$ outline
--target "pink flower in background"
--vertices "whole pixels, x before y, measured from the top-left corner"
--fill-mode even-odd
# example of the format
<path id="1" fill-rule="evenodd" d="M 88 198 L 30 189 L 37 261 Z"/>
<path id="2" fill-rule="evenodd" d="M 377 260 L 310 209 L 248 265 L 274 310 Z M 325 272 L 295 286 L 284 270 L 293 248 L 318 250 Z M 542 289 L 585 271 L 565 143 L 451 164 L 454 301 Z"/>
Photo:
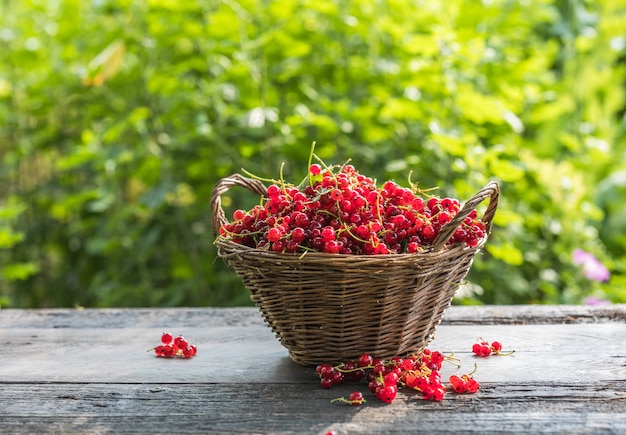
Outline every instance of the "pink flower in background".
<path id="1" fill-rule="evenodd" d="M 589 297 L 588 297 L 583 300 L 583 304 L 593 306 L 605 305 L 609 305 L 612 303 L 609 301 L 604 299 L 591 296 Z"/>
<path id="2" fill-rule="evenodd" d="M 594 255 L 581 249 L 576 249 L 573 253 L 573 264 L 582 266 L 582 270 L 586 277 L 590 280 L 601 282 L 608 281 L 610 277 L 610 272 Z"/>

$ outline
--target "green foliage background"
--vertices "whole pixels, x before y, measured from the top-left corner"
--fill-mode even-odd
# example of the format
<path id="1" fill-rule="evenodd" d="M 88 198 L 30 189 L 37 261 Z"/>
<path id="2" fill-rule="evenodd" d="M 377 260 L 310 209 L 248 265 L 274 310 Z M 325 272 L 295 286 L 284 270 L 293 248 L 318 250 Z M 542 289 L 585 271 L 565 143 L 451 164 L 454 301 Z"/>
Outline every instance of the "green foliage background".
<path id="1" fill-rule="evenodd" d="M 248 296 L 236 277 L 216 257 L 211 235 L 209 201 L 212 187 L 221 178 L 244 168 L 261 176 L 276 177 L 283 162 L 285 179 L 297 181 L 304 177 L 310 144 L 316 140 L 318 153 L 327 163 L 341 163 L 350 158 L 360 171 L 381 180 L 392 178 L 404 185 L 410 171 L 422 187 L 439 186 L 440 195 L 467 199 L 492 178 L 501 182 L 502 194 L 494 230 L 484 253 L 477 259 L 457 303 L 579 303 L 589 295 L 626 303 L 626 103 L 626 0 L 482 0 L 275 0 L 140 0 L 1 0 L 0 13 L 0 304 L 14 307 L 229 305 L 249 304 Z M 613 272 L 610 282 L 602 284 L 587 281 L 570 259 L 576 247 L 595 253 Z M 231 207 L 249 208 L 257 200 L 232 190 Z"/>

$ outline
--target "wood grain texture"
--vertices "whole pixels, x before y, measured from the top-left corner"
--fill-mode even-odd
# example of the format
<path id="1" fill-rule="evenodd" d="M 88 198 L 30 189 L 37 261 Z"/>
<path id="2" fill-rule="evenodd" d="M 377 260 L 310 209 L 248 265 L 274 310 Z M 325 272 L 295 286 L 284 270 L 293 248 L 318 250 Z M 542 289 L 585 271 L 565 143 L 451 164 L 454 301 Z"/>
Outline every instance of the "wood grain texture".
<path id="1" fill-rule="evenodd" d="M 242 327 L 184 328 L 168 329 L 175 334 L 182 334 L 199 347 L 198 355 L 190 360 L 165 360 L 154 357 L 148 350 L 157 344 L 163 328 L 138 328 L 22 329 L 0 330 L 0 343 L 3 349 L 3 357 L 0 361 L 0 382 L 207 382 L 228 382 L 285 383 L 297 382 L 313 369 L 295 365 L 288 359 L 287 352 L 264 325 Z M 549 380 L 565 382 L 575 380 L 584 375 L 601 380 L 626 379 L 626 324 L 609 323 L 605 324 L 541 325 L 442 325 L 430 347 L 459 357 L 469 370 L 476 361 L 482 381 L 492 382 Z M 507 349 L 515 349 L 515 354 L 509 357 L 487 358 L 475 358 L 469 350 L 478 337 L 502 341 Z M 228 365 L 234 369 L 223 370 Z"/>
<path id="2" fill-rule="evenodd" d="M 320 388 L 313 368 L 293 364 L 255 308 L 56 310 L 0 310 L 0 344 L 4 352 L 0 364 L 0 433 L 235 433 L 322 434 L 331 429 L 340 434 L 403 433 L 626 433 L 626 326 L 624 306 L 590 307 L 523 307 L 451 307 L 431 347 L 461 358 L 462 369 L 444 364 L 443 377 L 472 371 L 475 362 L 482 387 L 476 395 L 447 395 L 442 403 L 426 402 L 403 392 L 391 405 L 384 405 L 368 394 L 365 384 L 346 384 L 326 391 Z M 191 360 L 169 360 L 156 358 L 147 350 L 157 344 L 163 330 L 184 335 L 198 346 L 199 354 Z M 477 337 L 502 341 L 507 349 L 516 349 L 511 357 L 474 358 L 469 350 Z M 359 408 L 329 403 L 332 398 L 347 395 L 356 388 L 365 393 L 369 403 Z"/>
<path id="3" fill-rule="evenodd" d="M 263 320 L 258 309 L 254 307 L 216 308 L 171 308 L 153 309 L 149 308 L 129 309 L 120 308 L 110 309 L 33 309 L 29 310 L 9 309 L 0 309 L 0 328 L 78 328 L 83 327 L 98 328 L 159 327 L 169 325 L 198 327 L 229 326 L 245 326 L 263 324 Z M 584 306 L 540 305 L 494 306 L 452 306 L 445 313 L 442 324 L 556 324 L 626 322 L 626 305 L 620 305 Z"/>
<path id="4" fill-rule="evenodd" d="M 350 394 L 354 386 L 342 386 L 329 391 L 302 384 L 99 384 L 48 384 L 36 385 L 12 384 L 3 386 L 4 407 L 0 421 L 0 433 L 38 432 L 43 428 L 56 432 L 105 433 L 250 433 L 311 434 L 335 430 L 337 434 L 416 433 L 626 433 L 626 384 L 622 381 L 606 383 L 557 384 L 553 383 L 484 385 L 477 395 L 449 395 L 441 402 L 424 401 L 413 395 L 400 395 L 390 406 L 372 400 L 359 408 L 328 403 L 331 397 Z"/>
<path id="5" fill-rule="evenodd" d="M 587 306 L 555 305 L 527 305 L 505 306 L 484 306 L 480 307 L 470 306 L 452 306 L 446 314 L 444 320 L 446 324 L 526 324 L 558 324 L 626 322 L 626 305 L 622 304 L 614 305 Z"/>

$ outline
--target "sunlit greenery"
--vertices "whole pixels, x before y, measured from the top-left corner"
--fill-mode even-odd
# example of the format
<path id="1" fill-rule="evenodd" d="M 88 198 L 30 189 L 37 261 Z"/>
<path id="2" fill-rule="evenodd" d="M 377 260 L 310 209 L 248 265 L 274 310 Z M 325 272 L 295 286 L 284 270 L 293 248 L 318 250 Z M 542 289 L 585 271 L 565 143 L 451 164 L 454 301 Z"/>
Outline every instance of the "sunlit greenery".
<path id="1" fill-rule="evenodd" d="M 439 186 L 439 195 L 467 199 L 490 180 L 500 181 L 502 193 L 493 233 L 483 254 L 476 261 L 457 303 L 580 303 L 587 295 L 626 303 L 626 33 L 626 0 L 482 0 L 215 0 L 203 1 L 143 0 L 0 0 L 0 305 L 5 306 L 152 306 L 249 304 L 249 298 L 236 276 L 217 258 L 212 241 L 209 202 L 212 188 L 220 178 L 244 169 L 275 178 L 283 161 L 285 178 L 296 181 L 304 177 L 310 144 L 316 140 L 318 154 L 330 164 L 351 160 L 359 170 L 380 180 L 392 178 L 405 185 L 409 175 L 423 187 Z M 610 268 L 611 278 L 606 284 L 589 281 L 572 261 L 572 252 L 578 248 L 591 252 Z M 249 207 L 257 200 L 233 189 L 228 208 Z"/>

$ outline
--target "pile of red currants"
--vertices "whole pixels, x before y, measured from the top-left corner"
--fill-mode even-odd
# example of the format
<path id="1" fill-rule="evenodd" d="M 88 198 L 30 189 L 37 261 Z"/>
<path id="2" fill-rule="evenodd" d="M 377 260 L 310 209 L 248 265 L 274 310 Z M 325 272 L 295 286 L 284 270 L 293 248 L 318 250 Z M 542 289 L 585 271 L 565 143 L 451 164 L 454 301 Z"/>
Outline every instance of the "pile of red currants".
<path id="1" fill-rule="evenodd" d="M 363 255 L 415 253 L 430 247 L 443 226 L 452 220 L 460 208 L 459 200 L 451 198 L 440 198 L 430 195 L 414 186 L 405 189 L 393 181 L 385 181 L 381 187 L 377 187 L 373 179 L 359 173 L 353 165 L 347 164 L 331 168 L 317 164 L 311 164 L 305 182 L 299 186 L 290 185 L 280 181 L 270 185 L 267 189 L 267 194 L 260 204 L 247 211 L 239 209 L 234 212 L 232 221 L 221 226 L 220 236 L 242 245 L 274 252 L 301 253 L 310 251 L 334 254 Z M 485 225 L 474 210 L 458 225 L 447 244 L 461 243 L 474 248 L 485 236 Z"/>
<path id="2" fill-rule="evenodd" d="M 374 394 L 376 398 L 385 403 L 390 403 L 394 401 L 400 388 L 417 393 L 423 400 L 442 401 L 448 389 L 457 394 L 474 394 L 479 390 L 480 384 L 473 376 L 477 369 L 476 363 L 472 372 L 460 375 L 450 375 L 447 386 L 442 379 L 440 372 L 443 363 L 448 362 L 460 368 L 459 359 L 452 355 L 446 356 L 442 352 L 425 349 L 416 354 L 405 358 L 395 357 L 388 359 L 373 358 L 370 354 L 362 354 L 358 359 L 345 361 L 337 365 L 321 364 L 316 367 L 316 373 L 320 380 L 321 387 L 326 389 L 350 381 L 358 382 L 362 380 L 366 381 L 370 392 Z M 476 357 L 485 357 L 491 355 L 508 356 L 514 354 L 514 350 L 503 352 L 502 345 L 498 340 L 490 343 L 481 339 L 479 343 L 475 344 L 472 349 Z M 347 398 L 343 397 L 335 398 L 330 402 L 340 402 L 354 406 L 358 406 L 366 402 L 364 395 L 358 391 L 354 391 Z M 482 350 L 477 349 L 482 346 L 487 346 L 489 352 Z"/>
<path id="3" fill-rule="evenodd" d="M 189 343 L 184 337 L 180 335 L 175 337 L 169 332 L 164 332 L 161 337 L 161 343 L 153 349 L 156 356 L 163 358 L 175 358 L 175 357 L 188 359 L 191 358 L 197 354 L 197 347 L 193 344 Z"/>
<path id="4" fill-rule="evenodd" d="M 441 364 L 446 360 L 451 362 L 453 358 L 444 356 L 441 352 L 426 349 L 416 355 L 406 358 L 397 357 L 386 360 L 373 358 L 368 354 L 363 354 L 355 361 L 347 361 L 335 366 L 327 364 L 321 364 L 316 367 L 316 372 L 320 379 L 320 385 L 324 388 L 330 388 L 335 385 L 341 384 L 349 380 L 359 382 L 362 378 L 367 381 L 369 390 L 380 400 L 386 403 L 394 402 L 400 387 L 419 392 L 422 399 L 427 400 L 442 401 L 447 389 L 440 375 Z M 474 393 L 479 389 L 479 384 L 472 376 L 473 372 L 462 376 L 452 375 L 449 380 L 453 391 L 457 393 Z M 354 392 L 347 399 L 343 398 L 333 399 L 333 402 L 342 402 L 357 406 L 365 402 L 362 393 Z"/>

